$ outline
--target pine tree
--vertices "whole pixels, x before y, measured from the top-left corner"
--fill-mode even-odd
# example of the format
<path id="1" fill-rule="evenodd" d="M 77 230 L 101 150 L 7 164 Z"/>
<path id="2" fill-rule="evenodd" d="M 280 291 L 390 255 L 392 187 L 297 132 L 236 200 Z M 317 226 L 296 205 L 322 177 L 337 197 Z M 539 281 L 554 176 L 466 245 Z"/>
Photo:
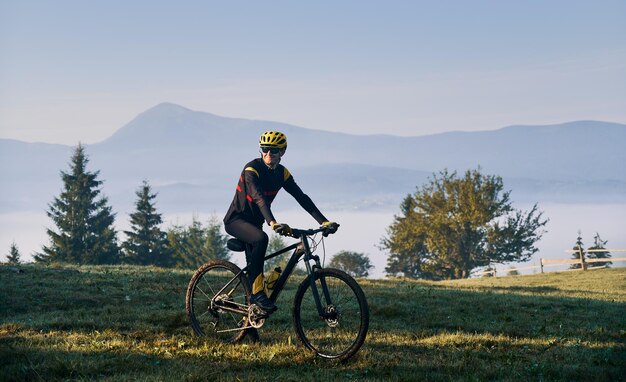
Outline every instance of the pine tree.
<path id="1" fill-rule="evenodd" d="M 611 255 L 609 251 L 603 251 L 606 247 L 607 241 L 602 240 L 599 234 L 600 233 L 596 233 L 594 240 L 594 245 L 588 249 L 588 259 L 610 259 Z M 608 267 L 612 264 L 611 260 L 606 262 L 596 262 L 588 264 L 591 267 Z M 598 252 L 595 251 L 598 250 Z"/>
<path id="2" fill-rule="evenodd" d="M 50 239 L 50 245 L 43 247 L 43 253 L 35 255 L 35 260 L 39 262 L 47 262 L 54 261 L 83 264 L 110 264 L 119 262 L 120 251 L 117 242 L 117 236 L 114 226 L 115 215 L 108 203 L 108 199 L 104 196 L 99 197 L 102 181 L 98 180 L 99 171 L 89 173 L 86 168 L 88 161 L 83 145 L 79 144 L 72 155 L 69 172 L 60 172 L 63 183 L 63 190 L 59 196 L 54 198 L 47 213 L 56 226 L 56 230 L 48 228 L 47 233 Z"/>
<path id="3" fill-rule="evenodd" d="M 574 251 L 573 254 L 572 259 L 580 260 L 581 256 L 581 251 L 583 256 L 585 255 L 584 245 L 582 240 L 581 233 L 582 232 L 578 231 L 578 236 L 576 242 L 576 243 L 572 249 Z M 581 269 L 581 265 L 580 263 L 570 264 L 570 269 Z"/>
<path id="4" fill-rule="evenodd" d="M 125 261 L 134 264 L 146 265 L 169 266 L 173 265 L 168 246 L 166 233 L 158 228 L 162 222 L 161 214 L 157 213 L 154 201 L 156 194 L 151 193 L 151 188 L 147 181 L 144 180 L 143 184 L 136 193 L 138 198 L 135 205 L 137 210 L 130 215 L 131 231 L 124 231 L 127 239 L 122 246 L 124 250 Z"/>
<path id="5" fill-rule="evenodd" d="M 230 257 L 230 253 L 226 246 L 228 237 L 221 232 L 221 224 L 215 217 L 211 218 L 206 227 L 194 217 L 192 223 L 189 227 L 175 226 L 169 229 L 167 235 L 169 246 L 173 252 L 172 255 L 174 265 L 179 268 L 196 268 L 211 259 L 223 259 L 228 260 Z"/>
<path id="6" fill-rule="evenodd" d="M 8 263 L 12 265 L 16 265 L 20 264 L 20 255 L 19 250 L 15 242 L 13 242 L 10 247 L 10 251 L 8 256 L 7 254 L 7 259 Z"/>

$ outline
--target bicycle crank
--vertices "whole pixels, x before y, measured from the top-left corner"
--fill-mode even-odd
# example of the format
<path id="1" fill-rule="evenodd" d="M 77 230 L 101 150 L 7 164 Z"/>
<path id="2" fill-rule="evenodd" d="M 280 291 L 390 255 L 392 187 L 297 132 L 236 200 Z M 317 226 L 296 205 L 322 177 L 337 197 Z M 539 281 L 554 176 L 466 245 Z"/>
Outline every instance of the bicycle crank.
<path id="1" fill-rule="evenodd" d="M 255 304 L 251 304 L 248 309 L 248 322 L 250 326 L 257 329 L 262 327 L 264 325 L 265 321 L 268 316 L 267 312 Z"/>

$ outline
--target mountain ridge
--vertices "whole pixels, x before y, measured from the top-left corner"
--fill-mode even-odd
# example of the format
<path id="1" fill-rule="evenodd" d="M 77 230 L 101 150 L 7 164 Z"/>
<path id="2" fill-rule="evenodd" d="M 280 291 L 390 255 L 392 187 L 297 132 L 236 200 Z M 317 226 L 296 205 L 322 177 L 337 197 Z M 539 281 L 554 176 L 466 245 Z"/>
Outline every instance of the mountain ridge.
<path id="1" fill-rule="evenodd" d="M 388 135 L 358 135 L 310 129 L 277 122 L 225 117 L 193 110 L 171 103 L 162 103 L 139 114 L 109 137 L 98 143 L 85 145 L 90 159 L 89 168 L 99 170 L 106 192 L 125 205 L 131 205 L 135 190 L 144 178 L 156 187 L 174 184 L 188 184 L 187 204 L 210 202 L 222 205 L 229 202 L 236 177 L 245 163 L 258 155 L 257 138 L 264 130 L 282 130 L 289 137 L 289 146 L 283 162 L 311 195 L 322 195 L 330 205 L 338 199 L 346 205 L 375 197 L 396 202 L 401 196 L 412 192 L 432 174 L 445 169 L 461 172 L 479 167 L 486 173 L 498 175 L 518 186 L 527 201 L 535 197 L 568 200 L 568 193 L 584 200 L 626 199 L 626 153 L 622 148 L 626 142 L 626 124 L 597 121 L 576 121 L 544 126 L 513 125 L 494 130 L 470 132 L 454 132 L 408 137 Z M 0 178 L 4 180 L 0 196 L 0 210 L 44 207 L 61 188 L 59 172 L 67 169 L 73 146 L 0 139 Z M 176 202 L 175 192 L 165 191 L 172 203 Z M 180 191 L 184 186 L 163 189 Z"/>

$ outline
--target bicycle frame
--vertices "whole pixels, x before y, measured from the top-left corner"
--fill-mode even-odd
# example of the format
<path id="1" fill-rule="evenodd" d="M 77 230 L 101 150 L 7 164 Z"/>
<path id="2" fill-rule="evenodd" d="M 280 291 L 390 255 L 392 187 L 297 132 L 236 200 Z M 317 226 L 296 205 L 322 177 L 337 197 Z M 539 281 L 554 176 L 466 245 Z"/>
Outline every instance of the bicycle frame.
<path id="1" fill-rule="evenodd" d="M 269 294 L 268 300 L 275 302 L 286 287 L 288 279 L 294 274 L 298 262 L 304 260 L 307 275 L 295 279 L 298 286 L 293 295 L 293 309 L 291 313 L 295 333 L 304 346 L 318 356 L 329 360 L 344 361 L 354 356 L 364 343 L 369 326 L 369 309 L 365 294 L 355 279 L 342 270 L 331 268 L 322 268 L 321 254 L 314 254 L 322 239 L 318 234 L 325 236 L 335 231 L 334 226 L 303 230 L 292 228 L 290 235 L 296 242 L 265 256 L 263 260 L 277 260 L 281 254 L 288 258 L 283 266 L 284 270 L 275 280 L 275 287 L 271 292 L 266 288 L 264 292 Z M 232 262 L 224 259 L 213 259 L 198 268 L 189 282 L 186 295 L 186 311 L 196 335 L 211 337 L 227 343 L 239 342 L 247 336 L 254 342 L 260 338 L 257 329 L 262 328 L 271 314 L 250 300 L 257 300 L 250 297 L 249 267 L 241 268 Z M 246 249 L 241 240 L 228 239 L 228 248 L 237 253 Z"/>
<path id="2" fill-rule="evenodd" d="M 294 251 L 287 263 L 284 270 L 276 281 L 275 287 L 269 297 L 272 302 L 275 302 L 282 291 L 288 279 L 291 275 L 301 257 L 304 257 L 304 261 L 307 272 L 307 277 L 310 282 L 311 288 L 319 315 L 324 318 L 326 315 L 315 280 L 315 269 L 322 269 L 319 256 L 312 254 L 309 242 L 309 236 L 323 231 L 323 229 L 307 230 L 298 230 L 294 229 L 294 236 L 297 235 L 300 241 L 277 251 L 271 254 L 265 256 L 264 261 L 275 257 L 291 250 L 295 250 Z M 212 304 L 215 303 L 216 298 L 222 294 L 234 282 L 238 280 L 242 273 L 247 272 L 247 265 L 227 283 L 212 299 Z M 236 313 L 245 313 L 248 307 L 242 306 L 235 308 L 220 304 L 219 308 Z M 332 304 L 330 295 L 324 279 L 320 279 L 321 284 L 326 304 Z M 309 261 L 315 261 L 312 266 Z"/>

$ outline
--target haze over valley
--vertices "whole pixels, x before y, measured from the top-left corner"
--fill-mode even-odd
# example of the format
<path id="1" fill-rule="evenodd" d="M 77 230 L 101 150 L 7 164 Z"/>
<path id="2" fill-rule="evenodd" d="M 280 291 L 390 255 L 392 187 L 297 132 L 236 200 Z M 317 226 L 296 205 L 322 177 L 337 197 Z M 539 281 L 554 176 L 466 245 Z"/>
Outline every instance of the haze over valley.
<path id="1" fill-rule="evenodd" d="M 588 245 L 597 230 L 610 246 L 626 248 L 626 149 L 626 125 L 599 121 L 578 121 L 546 126 L 508 126 L 497 130 L 473 132 L 451 132 L 426 136 L 400 137 L 389 135 L 355 135 L 308 129 L 278 122 L 223 117 L 169 103 L 162 103 L 140 114 L 102 142 L 85 146 L 90 159 L 88 171 L 100 171 L 99 179 L 105 181 L 101 189 L 117 214 L 116 222 L 120 229 L 127 229 L 128 214 L 134 209 L 135 191 L 145 178 L 157 193 L 157 208 L 168 221 L 162 226 L 190 221 L 194 214 L 203 219 L 213 215 L 220 219 L 231 201 L 238 175 L 245 163 L 258 155 L 257 138 L 264 130 L 279 130 L 288 134 L 289 146 L 283 162 L 299 184 L 328 216 L 342 223 L 341 233 L 327 242 L 327 258 L 342 249 L 368 253 L 375 265 L 374 275 L 382 277 L 386 257 L 376 246 L 398 209 L 401 199 L 426 181 L 433 173 L 446 169 L 459 172 L 480 167 L 484 173 L 502 176 L 516 208 L 528 209 L 536 202 L 550 220 L 537 257 L 569 257 L 563 250 L 572 246 L 580 228 Z M 4 254 L 14 239 L 26 260 L 46 242 L 45 227 L 52 225 L 45 216 L 47 205 L 61 190 L 60 170 L 67 171 L 72 146 L 0 139 L 0 248 Z M 283 191 L 272 205 L 280 219 L 293 225 L 311 225 L 314 221 Z"/>

